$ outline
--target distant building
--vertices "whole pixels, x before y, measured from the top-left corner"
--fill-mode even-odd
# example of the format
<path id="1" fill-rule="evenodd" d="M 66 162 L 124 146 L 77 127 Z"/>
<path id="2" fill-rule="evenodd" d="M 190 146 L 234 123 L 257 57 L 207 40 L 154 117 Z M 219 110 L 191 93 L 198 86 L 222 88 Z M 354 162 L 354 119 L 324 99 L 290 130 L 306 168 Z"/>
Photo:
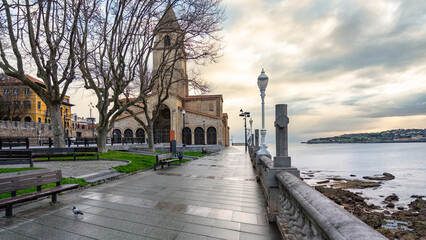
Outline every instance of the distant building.
<path id="1" fill-rule="evenodd" d="M 4 106 L 6 113 L 2 120 L 7 121 L 22 121 L 27 122 L 50 123 L 50 116 L 46 105 L 38 95 L 20 80 L 0 73 L 0 94 L 5 103 Z M 71 107 L 75 105 L 70 103 L 70 97 L 65 95 L 61 110 L 62 119 L 66 132 L 66 136 L 68 136 L 71 123 Z M 45 83 L 31 76 L 27 75 L 27 77 L 35 83 L 45 88 Z"/>

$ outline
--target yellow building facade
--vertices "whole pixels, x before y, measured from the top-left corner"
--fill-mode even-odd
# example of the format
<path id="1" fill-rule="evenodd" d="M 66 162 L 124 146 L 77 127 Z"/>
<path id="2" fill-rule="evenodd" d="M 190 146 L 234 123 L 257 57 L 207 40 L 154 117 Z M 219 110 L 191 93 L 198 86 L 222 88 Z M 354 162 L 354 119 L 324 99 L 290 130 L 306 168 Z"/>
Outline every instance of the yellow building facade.
<path id="1" fill-rule="evenodd" d="M 15 78 L 0 74 L 0 94 L 4 103 L 4 115 L 0 120 L 9 121 L 19 121 L 43 123 L 50 123 L 50 116 L 46 105 L 40 97 L 32 90 L 21 81 Z M 70 103 L 70 97 L 65 95 L 61 110 L 62 116 L 62 120 L 66 129 L 71 126 L 71 107 L 75 105 Z M 44 88 L 45 85 L 42 81 L 27 75 L 27 77 Z"/>

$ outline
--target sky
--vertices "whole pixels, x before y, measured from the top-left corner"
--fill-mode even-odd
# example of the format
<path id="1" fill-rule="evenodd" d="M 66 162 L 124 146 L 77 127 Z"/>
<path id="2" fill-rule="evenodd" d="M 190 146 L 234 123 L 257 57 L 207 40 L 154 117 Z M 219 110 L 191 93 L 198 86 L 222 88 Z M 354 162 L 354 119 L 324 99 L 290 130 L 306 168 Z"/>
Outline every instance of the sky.
<path id="1" fill-rule="evenodd" d="M 241 0 L 223 0 L 227 18 L 222 34 L 225 45 L 223 56 L 218 63 L 208 65 L 202 68 L 202 77 L 213 84 L 214 88 L 210 94 L 222 94 L 224 101 L 224 112 L 228 113 L 231 136 L 234 142 L 243 142 L 244 130 L 244 121 L 239 115 L 240 109 L 250 112 L 253 119 L 253 129 L 261 129 L 261 103 L 260 92 L 257 86 L 257 79 L 263 67 L 269 78 L 265 101 L 265 122 L 267 131 L 266 142 L 274 142 L 274 109 L 276 104 L 288 104 L 289 128 L 289 139 L 294 142 L 355 132 L 374 132 L 400 128 L 426 128 L 426 1 L 422 0 Z M 73 112 L 89 116 L 88 102 L 96 100 L 80 88 L 69 91 L 73 101 L 78 107 L 73 108 Z"/>

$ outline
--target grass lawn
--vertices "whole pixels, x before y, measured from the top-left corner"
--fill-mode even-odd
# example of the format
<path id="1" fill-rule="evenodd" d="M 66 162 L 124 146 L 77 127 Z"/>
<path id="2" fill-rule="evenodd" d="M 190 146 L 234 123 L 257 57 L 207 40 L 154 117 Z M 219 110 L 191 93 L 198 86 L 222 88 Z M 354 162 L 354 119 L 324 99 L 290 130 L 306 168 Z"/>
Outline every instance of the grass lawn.
<path id="1" fill-rule="evenodd" d="M 131 162 L 130 164 L 112 167 L 118 171 L 124 173 L 130 173 L 141 170 L 153 167 L 155 162 L 155 156 L 147 155 L 142 155 L 123 152 L 119 151 L 114 151 L 110 150 L 106 153 L 99 153 L 99 159 L 127 160 Z M 206 155 L 198 152 L 185 152 L 184 155 L 188 156 L 192 156 L 201 157 Z M 73 160 L 73 158 L 65 157 L 51 157 L 50 160 Z M 93 161 L 94 157 L 92 156 L 80 156 L 77 160 L 92 159 Z M 47 158 L 39 158 L 36 160 L 47 160 Z M 183 162 L 191 161 L 183 159 Z M 171 163 L 174 164 L 180 164 L 178 163 Z"/>
<path id="2" fill-rule="evenodd" d="M 42 168 L 33 168 L 29 167 L 27 168 L 0 168 L 0 174 L 4 173 L 17 172 L 31 170 L 44 169 Z"/>

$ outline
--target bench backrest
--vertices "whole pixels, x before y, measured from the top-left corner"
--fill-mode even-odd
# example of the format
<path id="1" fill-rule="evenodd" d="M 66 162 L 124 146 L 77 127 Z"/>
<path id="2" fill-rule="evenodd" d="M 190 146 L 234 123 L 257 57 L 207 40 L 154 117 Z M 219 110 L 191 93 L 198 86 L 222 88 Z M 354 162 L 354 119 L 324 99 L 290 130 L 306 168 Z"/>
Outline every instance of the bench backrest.
<path id="1" fill-rule="evenodd" d="M 19 159 L 26 160 L 31 159 L 31 150 L 0 150 L 0 161 L 6 160 L 4 161 L 7 161 L 8 159 L 21 160 Z"/>
<path id="2" fill-rule="evenodd" d="M 34 148 L 31 150 L 33 154 L 42 153 L 70 153 L 74 152 L 74 149 L 72 148 Z"/>
<path id="3" fill-rule="evenodd" d="M 74 147 L 74 152 L 98 152 L 98 148 L 96 147 L 76 147 L 75 149 Z"/>
<path id="4" fill-rule="evenodd" d="M 173 158 L 173 157 L 172 153 L 167 153 L 169 154 L 160 154 L 156 156 L 157 160 L 159 161 L 161 160 Z"/>
<path id="5" fill-rule="evenodd" d="M 12 192 L 32 187 L 39 186 L 50 183 L 56 183 L 62 181 L 62 174 L 61 170 L 55 170 L 51 171 L 48 171 L 35 173 L 25 174 L 15 176 L 0 178 L 0 194 L 5 193 Z"/>

